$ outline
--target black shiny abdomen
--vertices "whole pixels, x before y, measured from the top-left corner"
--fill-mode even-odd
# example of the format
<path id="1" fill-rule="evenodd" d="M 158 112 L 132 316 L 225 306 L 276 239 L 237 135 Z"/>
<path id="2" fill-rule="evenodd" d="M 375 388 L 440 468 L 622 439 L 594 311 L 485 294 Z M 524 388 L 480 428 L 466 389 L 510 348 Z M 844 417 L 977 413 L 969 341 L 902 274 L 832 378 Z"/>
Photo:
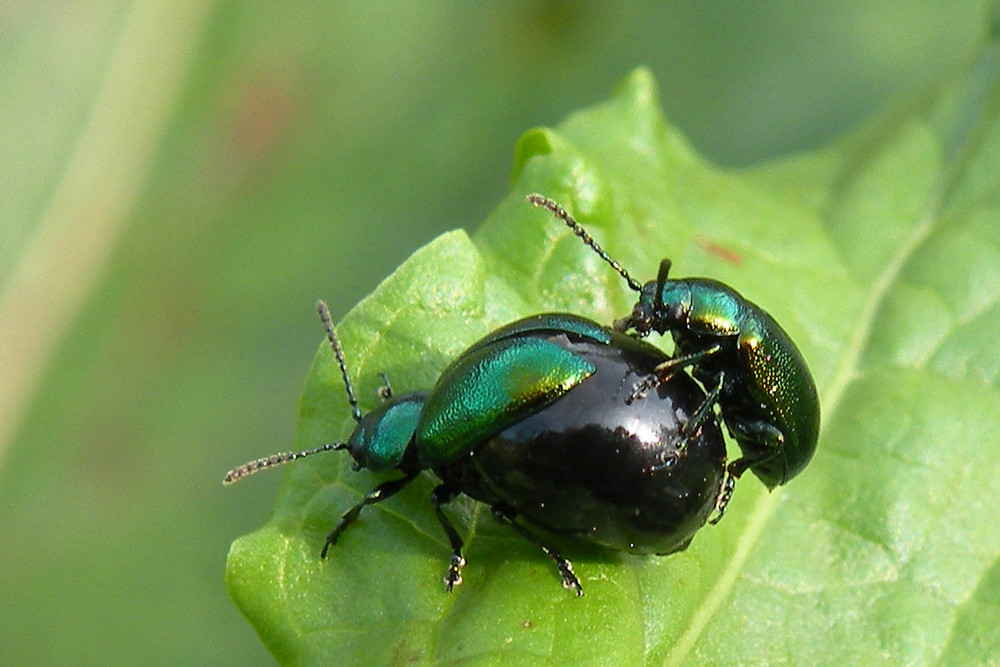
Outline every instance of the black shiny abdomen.
<path id="1" fill-rule="evenodd" d="M 625 552 L 665 554 L 684 549 L 712 511 L 725 473 L 726 452 L 723 437 L 713 415 L 679 452 L 680 431 L 706 397 L 702 389 L 683 372 L 631 404 L 626 403 L 636 383 L 648 377 L 667 356 L 652 345 L 616 333 L 611 346 L 590 341 L 573 342 L 564 334 L 541 334 L 592 361 L 598 368 L 593 375 L 562 398 L 485 441 L 469 455 L 436 470 L 444 480 L 479 501 L 508 506 L 529 522 L 555 533 L 567 534 Z"/>

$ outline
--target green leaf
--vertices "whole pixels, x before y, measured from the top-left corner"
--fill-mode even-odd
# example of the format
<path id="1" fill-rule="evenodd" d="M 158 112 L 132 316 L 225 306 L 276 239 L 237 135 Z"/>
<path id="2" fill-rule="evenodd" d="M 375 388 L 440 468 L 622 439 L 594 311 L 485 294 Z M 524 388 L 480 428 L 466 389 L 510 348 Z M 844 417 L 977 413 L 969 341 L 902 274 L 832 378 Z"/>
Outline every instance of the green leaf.
<path id="1" fill-rule="evenodd" d="M 550 561 L 467 499 L 448 508 L 467 541 L 465 582 L 449 596 L 441 583 L 450 549 L 426 499 L 435 482 L 428 474 L 388 502 L 367 508 L 324 561 L 318 557 L 324 536 L 342 512 L 384 478 L 351 470 L 346 453 L 318 456 L 290 466 L 270 523 L 233 544 L 226 573 L 230 593 L 280 662 L 313 664 L 719 664 L 788 662 L 808 664 L 987 662 L 1000 654 L 1000 534 L 988 508 L 1000 492 L 1000 352 L 1000 101 L 997 44 L 989 43 L 974 66 L 920 104 L 871 124 L 826 148 L 737 174 L 707 165 L 662 117 L 652 78 L 640 69 L 605 103 L 572 115 L 557 129 L 532 129 L 518 143 L 512 192 L 471 239 L 463 231 L 448 233 L 418 251 L 338 326 L 364 409 L 375 405 L 383 371 L 397 391 L 428 388 L 445 365 L 479 336 L 514 318 L 541 311 L 571 311 L 605 323 L 629 311 L 634 296 L 614 273 L 548 214 L 524 204 L 525 194 L 539 191 L 566 205 L 604 247 L 640 280 L 654 276 L 661 256 L 670 255 L 676 276 L 705 275 L 723 280 L 771 312 L 799 344 L 815 375 L 824 408 L 820 446 L 813 463 L 798 479 L 770 494 L 750 475 L 741 480 L 724 522 L 701 530 L 687 551 L 667 557 L 632 557 L 570 542 L 565 546 L 587 593 L 579 599 L 561 588 Z M 325 344 L 320 346 L 301 400 L 297 446 L 306 448 L 348 436 L 352 424 L 339 372 Z"/>

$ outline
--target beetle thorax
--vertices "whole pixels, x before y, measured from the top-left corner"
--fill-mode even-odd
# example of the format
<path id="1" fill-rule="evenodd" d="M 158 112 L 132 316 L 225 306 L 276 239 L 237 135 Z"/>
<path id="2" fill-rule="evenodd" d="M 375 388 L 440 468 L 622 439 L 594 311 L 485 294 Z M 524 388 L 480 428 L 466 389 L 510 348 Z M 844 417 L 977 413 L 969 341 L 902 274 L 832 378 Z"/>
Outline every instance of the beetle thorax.
<path id="1" fill-rule="evenodd" d="M 420 413 L 426 399 L 426 392 L 415 392 L 392 397 L 365 415 L 358 423 L 347 443 L 349 452 L 355 460 L 357 468 L 364 468 L 375 471 L 381 471 L 399 467 L 408 451 L 412 446 Z"/>

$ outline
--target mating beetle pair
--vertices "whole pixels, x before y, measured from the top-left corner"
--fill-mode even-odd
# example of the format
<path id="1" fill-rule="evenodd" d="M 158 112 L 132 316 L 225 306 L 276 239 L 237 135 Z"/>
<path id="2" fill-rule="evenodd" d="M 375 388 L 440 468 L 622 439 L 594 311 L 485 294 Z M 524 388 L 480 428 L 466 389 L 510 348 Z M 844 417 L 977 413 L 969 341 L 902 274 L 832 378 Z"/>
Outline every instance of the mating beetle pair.
<path id="1" fill-rule="evenodd" d="M 474 344 L 445 369 L 433 389 L 392 396 L 386 380 L 382 405 L 363 415 L 353 393 L 343 352 L 324 303 L 317 306 L 343 377 L 356 428 L 347 441 L 296 453 L 277 454 L 237 467 L 226 476 L 226 484 L 268 467 L 323 451 L 347 449 L 358 467 L 376 471 L 398 470 L 402 476 L 379 485 L 345 513 L 325 540 L 322 557 L 366 506 L 384 500 L 405 487 L 425 468 L 441 479 L 430 500 L 453 549 L 445 580 L 447 590 L 461 582 L 463 540 L 441 508 L 462 493 L 490 505 L 495 517 L 538 546 L 557 564 L 564 585 L 582 595 L 583 589 L 569 562 L 544 538 L 518 520 L 552 533 L 569 535 L 625 552 L 666 554 L 684 549 L 715 508 L 720 518 L 731 495 L 735 479 L 749 467 L 770 487 L 786 482 L 806 465 L 815 448 L 818 413 L 815 388 L 799 352 L 773 319 L 722 284 L 701 279 L 668 280 L 666 261 L 657 280 L 641 287 L 555 202 L 533 194 L 528 202 L 552 210 L 641 294 L 632 315 L 609 328 L 567 313 L 538 315 L 504 326 Z M 745 454 L 727 467 L 725 445 L 715 418 L 715 405 Z M 672 332 L 677 348 L 674 358 L 638 339 L 651 331 Z M 704 327 L 710 321 L 731 320 L 725 327 Z"/>

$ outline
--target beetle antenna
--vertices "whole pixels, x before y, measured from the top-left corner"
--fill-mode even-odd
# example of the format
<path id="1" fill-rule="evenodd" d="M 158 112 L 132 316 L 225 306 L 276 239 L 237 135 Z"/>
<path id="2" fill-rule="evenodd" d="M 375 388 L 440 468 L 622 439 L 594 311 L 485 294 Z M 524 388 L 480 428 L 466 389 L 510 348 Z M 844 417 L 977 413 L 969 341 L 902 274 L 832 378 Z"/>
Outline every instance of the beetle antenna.
<path id="1" fill-rule="evenodd" d="M 324 301 L 319 300 L 316 305 L 316 309 L 338 363 L 346 389 L 348 399 L 352 412 L 352 416 L 356 422 L 360 422 L 363 415 L 355 396 L 352 385 L 350 381 L 345 359 L 340 342 L 336 334 L 328 306 Z"/>
<path id="2" fill-rule="evenodd" d="M 641 285 L 591 237 L 581 225 L 561 206 L 556 201 L 539 194 L 531 194 L 525 199 L 534 206 L 549 210 L 554 216 L 561 220 L 589 247 L 600 257 L 610 265 L 620 276 L 624 278 L 630 288 L 634 291 L 641 292 Z"/>
<path id="3" fill-rule="evenodd" d="M 657 282 L 657 287 L 654 304 L 663 304 L 663 292 L 672 264 L 670 259 L 664 258 L 661 262 L 658 273 Z"/>
<path id="4" fill-rule="evenodd" d="M 248 462 L 228 472 L 223 480 L 223 485 L 230 485 L 257 472 L 308 456 L 322 452 L 339 450 L 347 448 L 347 443 L 336 443 L 332 444 L 326 444 L 313 449 L 297 452 L 282 452 Z"/>

